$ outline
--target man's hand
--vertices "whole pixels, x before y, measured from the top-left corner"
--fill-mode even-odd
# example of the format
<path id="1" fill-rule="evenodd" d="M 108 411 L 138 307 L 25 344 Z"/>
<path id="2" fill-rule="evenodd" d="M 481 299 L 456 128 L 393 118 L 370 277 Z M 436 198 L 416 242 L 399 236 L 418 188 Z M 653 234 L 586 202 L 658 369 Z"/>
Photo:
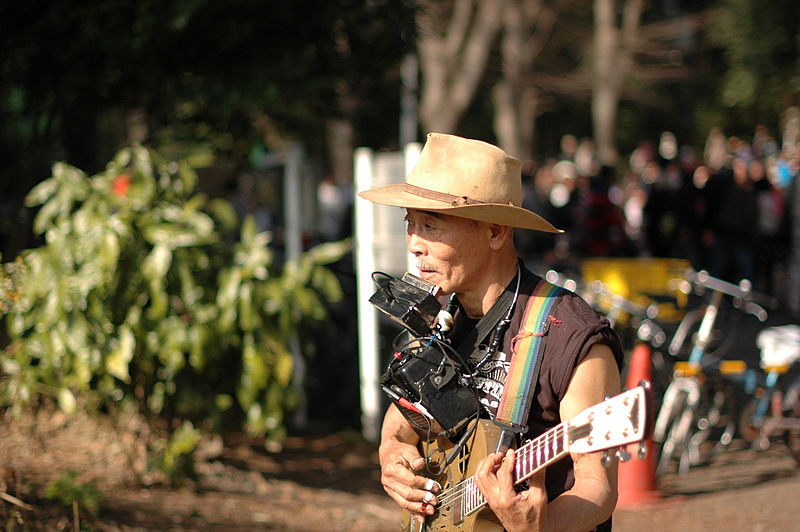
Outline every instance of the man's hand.
<path id="1" fill-rule="evenodd" d="M 505 453 L 493 453 L 481 461 L 476 469 L 475 480 L 478 487 L 486 499 L 489 506 L 501 522 L 506 530 L 512 532 L 517 530 L 534 531 L 541 531 L 541 524 L 546 521 L 548 499 L 544 484 L 544 470 L 536 474 L 529 479 L 530 489 L 518 492 L 514 488 L 514 467 L 515 451 L 510 449 Z"/>
<path id="2" fill-rule="evenodd" d="M 387 412 L 382 432 L 382 439 L 379 449 L 379 455 L 381 466 L 381 481 L 385 491 L 397 504 L 421 522 L 429 515 L 433 515 L 438 501 L 435 495 L 441 491 L 441 486 L 433 480 L 417 474 L 425 465 L 416 445 L 417 436 L 393 405 Z"/>
<path id="3" fill-rule="evenodd" d="M 382 457 L 382 470 L 381 481 L 385 490 L 394 501 L 405 510 L 409 511 L 417 520 L 424 521 L 425 515 L 433 515 L 437 501 L 435 494 L 442 488 L 433 480 L 417 474 L 424 466 L 424 461 L 415 446 L 399 442 L 391 444 L 391 449 L 381 453 Z"/>

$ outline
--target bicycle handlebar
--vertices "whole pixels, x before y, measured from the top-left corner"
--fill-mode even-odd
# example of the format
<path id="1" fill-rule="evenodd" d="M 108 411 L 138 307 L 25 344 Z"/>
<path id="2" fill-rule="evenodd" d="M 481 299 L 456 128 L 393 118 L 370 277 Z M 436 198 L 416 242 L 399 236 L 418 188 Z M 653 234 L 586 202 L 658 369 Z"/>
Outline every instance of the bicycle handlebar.
<path id="1" fill-rule="evenodd" d="M 609 290 L 606 284 L 599 280 L 592 281 L 587 285 L 554 270 L 548 270 L 544 276 L 547 281 L 582 295 L 590 305 L 595 306 L 601 299 L 607 301 L 612 310 L 620 310 L 637 317 L 654 319 L 658 312 L 658 306 L 654 304 L 645 306 L 624 297 Z"/>
<path id="2" fill-rule="evenodd" d="M 696 271 L 690 268 L 685 271 L 683 279 L 674 280 L 670 284 L 677 282 L 677 289 L 688 295 L 693 291 L 700 296 L 706 289 L 722 293 L 734 298 L 734 305 L 755 316 L 762 321 L 766 320 L 767 314 L 765 306 L 773 310 L 779 305 L 774 297 L 752 290 L 752 283 L 747 279 L 742 279 L 738 285 L 723 280 L 713 276 L 704 270 Z"/>
<path id="3" fill-rule="evenodd" d="M 591 291 L 603 298 L 608 299 L 611 306 L 621 310 L 633 316 L 644 318 L 652 319 L 656 317 L 658 313 L 658 304 L 652 304 L 645 306 L 608 290 L 607 285 L 599 280 L 595 280 L 590 285 Z"/>

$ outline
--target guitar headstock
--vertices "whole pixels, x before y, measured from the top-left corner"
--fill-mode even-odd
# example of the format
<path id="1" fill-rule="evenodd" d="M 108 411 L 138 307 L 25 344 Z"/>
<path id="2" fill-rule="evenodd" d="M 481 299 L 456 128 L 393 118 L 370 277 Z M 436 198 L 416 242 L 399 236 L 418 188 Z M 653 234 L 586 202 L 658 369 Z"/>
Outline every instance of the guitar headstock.
<path id="1" fill-rule="evenodd" d="M 587 453 L 614 448 L 642 441 L 647 437 L 650 423 L 649 392 L 650 384 L 645 382 L 639 386 L 604 401 L 585 410 L 569 421 L 569 452 Z"/>

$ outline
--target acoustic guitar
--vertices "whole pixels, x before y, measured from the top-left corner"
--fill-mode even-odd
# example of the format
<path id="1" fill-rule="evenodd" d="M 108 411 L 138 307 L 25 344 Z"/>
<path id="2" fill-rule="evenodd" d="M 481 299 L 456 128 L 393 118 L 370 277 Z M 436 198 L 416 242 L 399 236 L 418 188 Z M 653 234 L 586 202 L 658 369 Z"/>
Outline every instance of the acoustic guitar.
<path id="1" fill-rule="evenodd" d="M 606 400 L 585 410 L 570 420 L 562 423 L 536 438 L 525 443 L 516 450 L 514 471 L 515 485 L 521 484 L 536 473 L 570 453 L 587 453 L 618 448 L 645 440 L 650 426 L 649 385 L 644 384 Z M 412 532 L 502 532 L 503 527 L 488 507 L 472 476 L 479 461 L 495 450 L 502 429 L 490 420 L 478 420 L 467 444 L 454 451 L 455 444 L 450 439 L 439 439 L 432 442 L 428 469 L 436 469 L 436 459 L 443 463 L 453 450 L 456 454 L 441 473 L 429 475 L 444 488 L 438 495 L 437 512 L 421 523 L 404 511 L 402 530 Z M 622 448 L 617 455 L 626 459 L 630 455 Z M 643 457 L 645 447 L 641 446 L 639 455 Z"/>

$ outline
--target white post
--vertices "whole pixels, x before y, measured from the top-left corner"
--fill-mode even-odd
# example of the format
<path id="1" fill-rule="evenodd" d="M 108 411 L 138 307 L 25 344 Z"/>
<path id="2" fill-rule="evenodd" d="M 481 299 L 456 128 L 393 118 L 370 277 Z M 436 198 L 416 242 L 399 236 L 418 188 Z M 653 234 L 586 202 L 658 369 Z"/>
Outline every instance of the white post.
<path id="1" fill-rule="evenodd" d="M 379 373 L 378 362 L 380 357 L 378 352 L 379 342 L 376 309 L 367 301 L 375 289 L 370 275 L 375 269 L 375 258 L 373 253 L 374 239 L 374 204 L 356 197 L 354 210 L 355 226 L 355 242 L 359 351 L 361 416 L 363 435 L 370 441 L 378 441 L 380 432 L 380 396 L 378 384 Z M 368 148 L 357 148 L 354 153 L 354 187 L 356 193 L 371 188 L 373 179 L 372 162 L 372 151 Z"/>
<path id="2" fill-rule="evenodd" d="M 412 170 L 418 161 L 422 148 L 422 144 L 417 142 L 413 142 L 405 145 L 404 152 L 404 162 L 406 170 L 406 174 Z M 407 255 L 407 270 L 408 272 L 418 276 L 419 273 L 414 256 L 409 252 Z"/>
<path id="3" fill-rule="evenodd" d="M 285 223 L 285 243 L 286 259 L 290 260 L 299 256 L 302 252 L 302 226 L 303 222 L 302 193 L 302 174 L 301 169 L 303 157 L 302 147 L 296 143 L 292 143 L 288 147 L 284 172 L 283 194 Z M 294 422 L 297 427 L 304 428 L 308 421 L 308 406 L 305 391 L 306 364 L 301 349 L 299 339 L 296 334 L 289 340 L 289 346 L 293 356 L 293 386 L 298 399 L 298 404 L 294 416 Z"/>
<path id="4" fill-rule="evenodd" d="M 383 369 L 380 362 L 382 358 L 388 358 L 389 353 L 381 353 L 377 310 L 367 300 L 377 290 L 370 275 L 377 270 L 399 277 L 406 271 L 414 271 L 413 259 L 406 249 L 405 226 L 400 208 L 373 204 L 356 196 L 355 203 L 355 244 L 360 365 L 360 385 L 363 434 L 367 439 L 375 441 L 379 438 L 382 413 L 381 408 L 382 393 L 379 388 L 379 378 Z M 367 148 L 360 148 L 355 151 L 355 193 L 377 186 L 404 182 L 405 176 L 418 159 L 421 148 L 419 144 L 410 143 L 403 152 L 374 154 Z"/>
<path id="5" fill-rule="evenodd" d="M 303 149 L 298 143 L 291 143 L 287 149 L 283 193 L 284 205 L 285 227 L 286 257 L 288 261 L 302 254 L 302 227 L 303 223 L 302 192 L 302 176 L 301 169 L 303 157 Z"/>

